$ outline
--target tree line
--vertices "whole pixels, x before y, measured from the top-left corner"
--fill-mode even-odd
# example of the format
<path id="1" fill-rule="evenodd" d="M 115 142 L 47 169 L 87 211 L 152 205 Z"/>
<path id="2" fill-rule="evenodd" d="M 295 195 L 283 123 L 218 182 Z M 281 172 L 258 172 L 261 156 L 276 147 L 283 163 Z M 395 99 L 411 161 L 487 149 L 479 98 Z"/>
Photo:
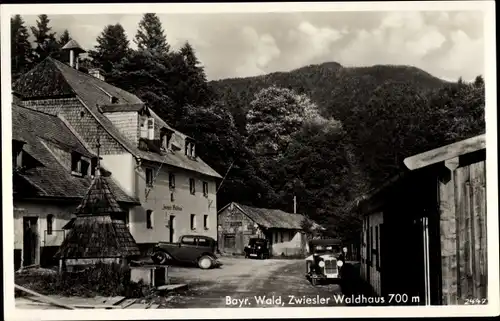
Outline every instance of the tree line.
<path id="1" fill-rule="evenodd" d="M 188 41 L 177 50 L 172 49 L 158 15 L 146 12 L 140 21 L 134 39 L 137 49 L 132 49 L 124 29 L 120 24 L 106 25 L 96 40 L 97 46 L 88 52 L 90 59 L 84 63 L 102 69 L 106 74 L 106 81 L 135 94 L 145 102 L 170 125 L 197 140 L 197 154 L 221 175 L 228 174 L 217 194 L 218 209 L 232 201 L 258 207 L 278 208 L 291 213 L 293 209 L 293 196 L 297 197 L 297 210 L 327 227 L 330 234 L 346 238 L 359 228 L 360 218 L 350 210 L 352 201 L 401 170 L 404 157 L 484 132 L 484 81 L 480 75 L 472 84 L 462 81 L 441 84 L 423 92 L 413 83 L 417 80 L 405 81 L 380 75 L 389 69 L 376 68 L 371 85 L 360 85 L 360 79 L 367 79 L 364 75 L 346 78 L 337 72 L 338 66 L 294 74 L 293 81 L 267 84 L 250 93 L 246 84 L 238 93 L 223 93 L 210 83 L 192 45 Z M 30 28 L 35 36 L 34 49 L 29 42 L 28 29 L 19 15 L 12 18 L 12 66 L 13 77 L 24 72 L 49 55 L 55 55 L 71 37 L 67 31 L 59 38 L 52 32 L 46 15 L 40 15 L 36 27 Z M 325 95 L 318 99 L 311 94 L 316 89 L 327 86 L 323 81 L 315 81 L 319 74 L 326 74 L 334 83 L 334 91 L 327 87 L 325 92 L 336 94 L 335 99 Z M 228 91 L 237 91 L 236 86 L 229 86 Z M 245 99 L 236 99 L 237 95 L 243 95 Z"/>

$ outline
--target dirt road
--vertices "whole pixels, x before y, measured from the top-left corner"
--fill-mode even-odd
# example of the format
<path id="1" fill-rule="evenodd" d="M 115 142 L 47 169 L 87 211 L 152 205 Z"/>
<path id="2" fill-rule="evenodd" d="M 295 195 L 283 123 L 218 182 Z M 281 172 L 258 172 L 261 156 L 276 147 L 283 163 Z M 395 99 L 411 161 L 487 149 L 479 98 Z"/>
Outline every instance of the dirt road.
<path id="1" fill-rule="evenodd" d="M 283 260 L 279 259 L 259 260 L 236 258 L 221 258 L 224 264 L 221 268 L 203 271 L 196 268 L 170 267 L 170 273 L 171 281 L 175 283 L 189 283 L 189 289 L 169 298 L 165 308 L 183 308 L 274 307 L 334 306 L 339 304 L 335 297 L 341 294 L 340 286 L 336 284 L 313 286 L 304 278 L 305 267 L 303 260 Z"/>

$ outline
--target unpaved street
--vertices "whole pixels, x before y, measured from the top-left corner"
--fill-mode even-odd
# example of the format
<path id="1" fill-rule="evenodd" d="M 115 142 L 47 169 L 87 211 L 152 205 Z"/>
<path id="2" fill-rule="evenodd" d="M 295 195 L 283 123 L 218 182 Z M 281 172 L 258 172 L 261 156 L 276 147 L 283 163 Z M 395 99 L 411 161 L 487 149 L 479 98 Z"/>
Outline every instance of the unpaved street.
<path id="1" fill-rule="evenodd" d="M 315 306 L 319 307 L 339 305 L 333 297 L 341 294 L 340 286 L 336 284 L 313 286 L 305 279 L 305 265 L 304 260 L 289 260 L 275 259 L 261 260 L 237 258 L 222 258 L 223 266 L 217 269 L 203 271 L 197 268 L 181 267 L 169 267 L 170 275 L 172 283 L 188 283 L 189 289 L 168 299 L 167 304 L 164 308 L 208 308 L 231 307 L 276 307 L 280 306 L 291 307 Z"/>

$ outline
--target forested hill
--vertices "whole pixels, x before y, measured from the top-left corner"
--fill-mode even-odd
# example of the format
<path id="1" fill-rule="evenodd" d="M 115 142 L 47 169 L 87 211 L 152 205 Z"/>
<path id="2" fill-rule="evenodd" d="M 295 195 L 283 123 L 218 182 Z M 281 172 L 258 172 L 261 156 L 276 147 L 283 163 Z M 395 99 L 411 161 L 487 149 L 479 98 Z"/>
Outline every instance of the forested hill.
<path id="1" fill-rule="evenodd" d="M 409 66 L 381 65 L 366 67 L 344 67 L 334 61 L 321 64 L 307 66 L 287 72 L 277 72 L 255 77 L 223 79 L 209 82 L 210 86 L 215 90 L 231 110 L 239 128 L 243 130 L 245 126 L 245 117 L 247 109 L 257 92 L 272 85 L 293 89 L 298 93 L 307 94 L 318 106 L 322 114 L 327 117 L 333 117 L 342 121 L 348 116 L 348 112 L 354 106 L 367 103 L 376 88 L 388 82 L 406 83 L 420 92 L 426 92 L 439 88 L 446 82 L 418 68 Z"/>

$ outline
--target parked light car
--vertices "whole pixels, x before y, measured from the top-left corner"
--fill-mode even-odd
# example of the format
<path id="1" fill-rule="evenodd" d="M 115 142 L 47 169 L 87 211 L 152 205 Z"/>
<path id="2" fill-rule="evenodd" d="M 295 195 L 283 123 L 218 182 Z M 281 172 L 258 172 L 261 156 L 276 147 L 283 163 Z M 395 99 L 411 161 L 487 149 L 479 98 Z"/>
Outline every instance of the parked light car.
<path id="1" fill-rule="evenodd" d="M 336 239 L 318 239 L 309 241 L 309 252 L 311 255 L 306 258 L 306 277 L 314 286 L 326 280 L 339 281 L 341 277 L 341 271 L 345 261 L 343 252 L 340 240 Z"/>
<path id="2" fill-rule="evenodd" d="M 249 244 L 245 246 L 244 250 L 245 254 L 245 258 L 249 258 L 253 257 L 261 259 L 266 259 L 270 257 L 269 241 L 267 239 L 259 238 L 252 238 L 249 240 Z"/>
<path id="3" fill-rule="evenodd" d="M 220 265 L 218 258 L 215 253 L 218 253 L 217 242 L 212 238 L 207 236 L 193 235 L 184 235 L 179 238 L 179 242 L 176 243 L 162 242 L 157 243 L 153 248 L 151 257 L 154 263 L 162 265 L 168 262 L 189 263 L 197 264 L 202 269 L 208 269 Z"/>

